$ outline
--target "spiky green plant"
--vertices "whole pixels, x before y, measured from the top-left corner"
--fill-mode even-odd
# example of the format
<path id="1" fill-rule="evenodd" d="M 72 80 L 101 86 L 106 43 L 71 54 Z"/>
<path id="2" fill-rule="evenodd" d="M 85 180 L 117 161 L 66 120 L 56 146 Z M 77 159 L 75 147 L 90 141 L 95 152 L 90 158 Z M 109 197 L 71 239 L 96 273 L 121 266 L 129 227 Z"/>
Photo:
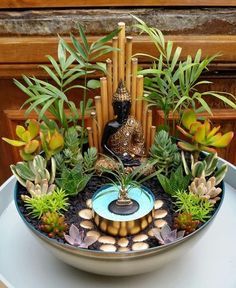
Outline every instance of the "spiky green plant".
<path id="1" fill-rule="evenodd" d="M 198 220 L 202 222 L 206 222 L 211 216 L 211 212 L 213 211 L 214 207 L 213 203 L 211 203 L 208 199 L 200 197 L 197 195 L 183 191 L 179 190 L 175 195 L 176 200 L 175 204 L 177 208 L 177 212 L 182 213 L 188 213 L 192 215 L 192 219 L 194 220 Z"/>
<path id="2" fill-rule="evenodd" d="M 94 172 L 94 166 L 97 159 L 97 152 L 96 148 L 92 147 L 91 147 L 84 153 L 84 157 L 81 153 L 80 163 L 79 161 L 73 168 L 67 167 L 69 166 L 64 165 L 61 171 L 61 174 L 57 177 L 56 181 L 57 185 L 66 191 L 68 195 L 75 195 L 84 190 L 84 189 L 88 182 L 91 178 Z"/>
<path id="3" fill-rule="evenodd" d="M 26 199 L 25 200 L 25 206 L 27 210 L 30 210 L 30 216 L 31 214 L 33 218 L 41 218 L 42 215 L 48 212 L 56 212 L 60 213 L 62 211 L 66 211 L 69 205 L 68 200 L 68 198 L 65 192 L 65 190 L 57 188 L 52 194 L 47 194 L 41 197 L 30 197 Z"/>
<path id="4" fill-rule="evenodd" d="M 157 177 L 162 187 L 166 193 L 172 195 L 170 196 L 174 196 L 179 190 L 186 190 L 189 184 L 191 179 L 191 175 L 183 175 L 183 170 L 181 166 L 179 166 L 175 171 L 171 173 L 169 177 L 166 176 L 161 174 L 157 174 Z"/>
<path id="5" fill-rule="evenodd" d="M 179 152 L 176 144 L 172 143 L 171 138 L 167 132 L 163 130 L 161 130 L 155 134 L 154 143 L 151 147 L 150 152 L 150 159 L 158 171 L 165 175 L 167 175 L 173 171 L 180 165 L 181 161 L 180 153 Z"/>
<path id="6" fill-rule="evenodd" d="M 57 234 L 59 237 L 63 237 L 64 233 L 68 230 L 68 225 L 69 224 L 65 223 L 65 218 L 64 216 L 59 214 L 56 212 L 48 212 L 44 214 L 43 215 L 40 220 L 41 224 L 39 225 L 39 229 L 43 231 L 48 234 L 49 237 L 52 238 L 56 236 Z"/>

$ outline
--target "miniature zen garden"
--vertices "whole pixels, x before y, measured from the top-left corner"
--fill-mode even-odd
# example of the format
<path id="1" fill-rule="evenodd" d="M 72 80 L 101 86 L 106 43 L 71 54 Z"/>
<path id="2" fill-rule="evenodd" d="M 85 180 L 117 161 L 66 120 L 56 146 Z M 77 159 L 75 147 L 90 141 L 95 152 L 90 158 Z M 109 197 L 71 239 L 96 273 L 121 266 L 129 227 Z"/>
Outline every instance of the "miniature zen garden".
<path id="1" fill-rule="evenodd" d="M 65 247 L 73 246 L 79 249 L 85 250 L 127 254 L 167 245 L 177 242 L 194 233 L 212 218 L 221 202 L 224 188 L 222 181 L 227 171 L 227 164 L 219 166 L 216 149 L 226 147 L 233 138 L 233 132 L 222 133 L 219 127 L 214 127 L 208 117 L 198 113 L 213 114 L 206 100 L 213 97 L 236 109 L 234 95 L 213 91 L 200 92 L 199 87 L 210 82 L 202 80 L 202 73 L 218 55 L 202 59 L 201 50 L 193 57 L 181 58 L 181 47 L 174 48 L 173 41 L 165 42 L 164 36 L 158 29 L 148 26 L 141 20 L 136 18 L 135 30 L 150 37 L 156 48 L 156 55 L 147 55 L 142 51 L 132 56 L 132 37 L 125 37 L 125 24 L 121 22 L 116 30 L 92 43 L 88 43 L 83 27 L 78 25 L 78 38 L 71 34 L 71 45 L 59 37 L 58 58 L 47 56 L 50 64 L 42 66 L 50 78 L 49 82 L 32 77 L 23 76 L 23 81 L 15 80 L 15 84 L 29 97 L 22 106 L 26 108 L 26 116 L 34 110 L 38 119 L 28 119 L 24 126 L 16 125 L 16 139 L 3 138 L 3 140 L 16 147 L 23 160 L 10 167 L 18 182 L 16 188 L 16 205 L 20 214 L 42 237 L 51 238 Z M 138 66 L 138 57 L 150 57 L 153 62 L 153 66 L 145 69 Z M 163 124 L 156 127 L 151 119 L 157 108 L 163 113 Z M 80 107 L 76 107 L 68 93 L 72 90 L 77 90 L 76 94 L 81 96 Z M 92 100 L 87 97 L 90 89 L 100 89 L 101 96 L 97 96 Z M 106 57 L 106 53 L 113 56 L 104 63 L 96 63 L 100 57 Z M 103 74 L 99 81 L 93 79 L 96 73 Z M 171 122 L 169 115 L 173 115 Z"/>

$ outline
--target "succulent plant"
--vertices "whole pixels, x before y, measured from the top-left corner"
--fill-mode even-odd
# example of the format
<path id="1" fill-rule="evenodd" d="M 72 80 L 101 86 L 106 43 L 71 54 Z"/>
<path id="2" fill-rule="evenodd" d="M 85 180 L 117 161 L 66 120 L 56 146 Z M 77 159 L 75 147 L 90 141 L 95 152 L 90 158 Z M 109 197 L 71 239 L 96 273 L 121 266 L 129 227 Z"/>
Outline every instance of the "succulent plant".
<path id="1" fill-rule="evenodd" d="M 177 233 L 177 229 L 173 230 L 166 224 L 160 230 L 157 228 L 153 228 L 152 230 L 155 237 L 161 245 L 163 245 L 171 243 L 183 238 L 185 233 L 185 231 L 178 231 Z"/>
<path id="2" fill-rule="evenodd" d="M 55 124 L 51 121 L 53 123 L 50 123 L 51 127 L 47 126 L 44 122 L 41 126 L 40 132 L 40 136 L 42 147 L 45 153 L 47 159 L 49 159 L 54 155 L 61 151 L 63 149 L 64 145 L 64 139 L 62 135 L 63 134 L 60 134 Z"/>
<path id="3" fill-rule="evenodd" d="M 52 156 L 50 163 L 50 172 L 47 168 L 47 160 L 46 160 L 40 155 L 36 155 L 33 160 L 34 161 L 23 162 L 19 162 L 15 165 L 11 165 L 10 167 L 12 172 L 16 177 L 19 182 L 20 182 L 22 186 L 26 187 L 26 180 L 34 182 L 34 184 L 41 184 L 42 180 L 46 179 L 50 185 L 51 184 L 53 183 L 55 179 L 56 167 L 56 163 L 54 158 Z"/>
<path id="4" fill-rule="evenodd" d="M 91 245 L 97 241 L 97 238 L 93 236 L 85 236 L 83 230 L 79 230 L 73 223 L 70 227 L 69 231 L 69 235 L 68 235 L 64 233 L 64 237 L 67 242 L 71 245 L 82 248 L 87 248 Z"/>
<path id="5" fill-rule="evenodd" d="M 162 130 L 155 134 L 154 143 L 151 147 L 150 152 L 151 160 L 154 164 L 156 166 L 157 170 L 166 175 L 167 175 L 178 167 L 181 162 L 181 157 L 176 144 L 172 143 L 171 139 L 167 132 L 163 130 Z"/>
<path id="6" fill-rule="evenodd" d="M 2 139 L 13 146 L 21 148 L 20 151 L 20 155 L 23 160 L 28 161 L 33 160 L 34 156 L 38 154 L 40 150 L 40 143 L 38 139 L 36 139 L 39 135 L 39 130 L 40 126 L 38 122 L 34 119 L 30 119 L 26 121 L 27 128 L 23 127 L 24 126 L 18 125 L 16 127 L 16 135 L 18 136 L 19 140 L 14 140 L 6 138 L 3 137 Z"/>
<path id="7" fill-rule="evenodd" d="M 218 165 L 218 160 L 217 153 L 212 153 L 208 154 L 204 160 L 194 162 L 193 156 L 191 154 L 191 172 L 187 164 L 184 154 L 183 150 L 181 154 L 182 156 L 182 161 L 184 168 L 185 172 L 187 175 L 191 174 L 193 178 L 204 176 L 214 176 L 216 180 L 215 186 L 216 185 L 217 185 L 222 181 L 225 176 L 227 172 L 228 168 L 227 164 L 223 164 L 221 167 L 217 167 Z"/>
<path id="8" fill-rule="evenodd" d="M 88 149 L 88 151 L 84 153 L 83 157 L 81 153 L 81 160 L 75 167 L 71 168 L 65 165 L 65 162 L 61 170 L 61 175 L 56 180 L 57 185 L 66 191 L 68 195 L 75 195 L 82 191 L 84 189 L 88 182 L 91 178 L 94 172 L 94 166 L 97 159 L 97 152 L 96 148 L 93 147 Z"/>
<path id="9" fill-rule="evenodd" d="M 173 196 L 179 190 L 185 190 L 188 186 L 189 183 L 191 179 L 191 175 L 183 175 L 183 171 L 182 166 L 179 166 L 175 171 L 171 173 L 169 177 L 166 176 L 161 174 L 157 174 L 157 177 L 161 185 L 165 192 Z"/>
<path id="10" fill-rule="evenodd" d="M 214 207 L 213 203 L 211 203 L 208 199 L 204 198 L 192 193 L 188 193 L 184 191 L 179 190 L 175 195 L 176 200 L 175 203 L 177 210 L 176 212 L 184 213 L 188 213 L 192 215 L 193 220 L 198 220 L 202 222 L 206 221 L 212 216 L 209 214 L 213 211 Z"/>
<path id="11" fill-rule="evenodd" d="M 64 190 L 56 188 L 56 189 L 53 193 L 44 195 L 45 196 L 39 197 L 27 197 L 25 200 L 25 205 L 27 210 L 31 210 L 30 214 L 35 218 L 41 218 L 43 214 L 47 213 L 48 212 L 55 212 L 66 211 L 69 205 L 67 196 Z"/>
<path id="12" fill-rule="evenodd" d="M 39 184 L 35 184 L 32 182 L 28 180 L 26 182 L 26 188 L 28 192 L 31 196 L 32 197 L 41 197 L 47 194 L 51 194 L 56 188 L 56 185 L 54 184 L 49 184 L 47 179 L 42 179 L 41 183 Z M 26 198 L 27 200 L 28 195 L 21 195 L 22 200 L 25 201 Z"/>
<path id="13" fill-rule="evenodd" d="M 47 233 L 50 238 L 52 238 L 56 236 L 57 234 L 59 237 L 63 237 L 64 233 L 68 230 L 68 226 L 65 222 L 65 217 L 62 215 L 60 215 L 56 212 L 46 212 L 41 218 L 41 224 L 39 225 L 39 229 Z"/>
<path id="14" fill-rule="evenodd" d="M 211 203 L 215 204 L 220 198 L 221 197 L 217 197 L 222 191 L 223 190 L 219 187 L 216 188 L 215 185 L 216 185 L 216 181 L 215 177 L 211 177 L 210 179 L 206 180 L 204 176 L 199 177 L 201 178 L 195 178 L 191 184 L 190 183 L 189 189 L 190 193 L 192 193 L 197 195 L 200 197 L 208 199 Z"/>
<path id="15" fill-rule="evenodd" d="M 204 123 L 197 121 L 197 116 L 193 110 L 186 110 L 183 114 L 182 120 L 182 124 L 184 128 L 177 126 L 177 128 L 182 134 L 191 139 L 192 143 L 178 142 L 178 146 L 182 149 L 187 151 L 194 152 L 194 160 L 197 161 L 200 151 L 204 151 L 212 153 L 216 152 L 215 148 L 223 148 L 227 146 L 231 141 L 234 135 L 232 131 L 226 133 L 222 135 L 222 133 L 218 133 L 220 126 L 211 128 L 209 120 L 205 120 Z"/>
<path id="16" fill-rule="evenodd" d="M 198 220 L 194 220 L 192 219 L 192 215 L 189 213 L 179 213 L 174 219 L 174 228 L 178 230 L 183 230 L 185 231 L 185 235 L 187 235 L 195 231 L 197 227 L 200 223 L 200 221 Z"/>

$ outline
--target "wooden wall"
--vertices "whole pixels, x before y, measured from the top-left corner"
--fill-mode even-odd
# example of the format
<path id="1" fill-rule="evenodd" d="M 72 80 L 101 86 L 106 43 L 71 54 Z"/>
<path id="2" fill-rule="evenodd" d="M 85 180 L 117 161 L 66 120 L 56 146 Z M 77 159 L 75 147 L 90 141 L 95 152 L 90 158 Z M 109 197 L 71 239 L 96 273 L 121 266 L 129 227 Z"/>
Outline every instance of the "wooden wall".
<path id="1" fill-rule="evenodd" d="M 14 86 L 12 78 L 20 79 L 22 74 L 29 75 L 34 75 L 38 77 L 46 77 L 38 65 L 46 62 L 45 55 L 50 54 L 56 57 L 57 45 L 58 39 L 56 35 L 9 35 L 5 34 L 0 37 L 0 135 L 5 137 L 14 138 L 14 131 L 17 123 L 21 123 L 25 120 L 24 111 L 19 109 L 26 98 L 26 96 Z M 206 75 L 207 80 L 212 80 L 215 84 L 205 88 L 209 89 L 229 92 L 236 95 L 236 35 L 230 35 L 227 32 L 208 35 L 191 33 L 191 34 L 182 33 L 180 31 L 177 33 L 173 33 L 166 38 L 174 40 L 175 44 L 183 47 L 183 57 L 189 54 L 193 55 L 198 48 L 202 48 L 203 56 L 211 55 L 220 51 L 222 55 L 210 68 L 210 70 Z M 236 135 L 236 112 L 215 101 L 209 100 L 212 104 L 214 112 L 213 122 L 221 125 L 225 131 L 234 130 Z M 19 159 L 15 150 L 9 145 L 0 140 L 0 182 L 3 182 L 10 174 L 9 165 L 15 162 Z M 156 53 L 154 47 L 145 36 L 134 36 L 134 53 L 142 51 L 149 53 Z M 223 151 L 220 155 L 232 163 L 236 164 L 236 136 L 230 147 Z M 156 122 L 162 122 L 162 116 L 160 111 L 156 111 L 154 117 Z M 78 92 L 71 96 L 76 103 L 81 99 Z M 141 63 L 148 64 L 145 59 L 139 59 Z M 90 40 L 94 40 L 97 36 L 93 36 L 91 32 Z"/>

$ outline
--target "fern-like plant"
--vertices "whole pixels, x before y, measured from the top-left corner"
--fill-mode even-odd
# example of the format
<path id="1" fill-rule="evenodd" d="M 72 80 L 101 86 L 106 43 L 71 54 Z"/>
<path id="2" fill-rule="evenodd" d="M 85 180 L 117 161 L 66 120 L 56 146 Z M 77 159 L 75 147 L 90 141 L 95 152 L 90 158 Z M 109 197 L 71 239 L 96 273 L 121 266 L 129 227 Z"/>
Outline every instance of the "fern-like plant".
<path id="1" fill-rule="evenodd" d="M 181 161 L 180 153 L 179 152 L 176 144 L 172 143 L 171 138 L 167 132 L 163 130 L 162 130 L 158 132 L 157 132 L 154 139 L 154 143 L 151 147 L 150 151 L 151 161 L 155 166 L 157 170 L 165 175 L 167 175 L 173 171 L 180 165 Z"/>
<path id="2" fill-rule="evenodd" d="M 176 200 L 175 204 L 177 208 L 177 212 L 182 213 L 188 213 L 192 215 L 192 219 L 194 220 L 198 220 L 202 222 L 206 222 L 211 216 L 210 213 L 213 211 L 214 207 L 213 203 L 212 203 L 207 199 L 198 196 L 194 194 L 179 190 L 175 195 L 176 199 Z"/>
<path id="3" fill-rule="evenodd" d="M 172 195 L 170 196 L 174 196 L 179 190 L 183 190 L 187 189 L 191 179 L 191 175 L 188 175 L 184 176 L 183 174 L 183 170 L 181 166 L 179 166 L 175 171 L 171 173 L 170 177 L 160 174 L 157 174 L 157 177 L 162 187 L 166 193 Z"/>

